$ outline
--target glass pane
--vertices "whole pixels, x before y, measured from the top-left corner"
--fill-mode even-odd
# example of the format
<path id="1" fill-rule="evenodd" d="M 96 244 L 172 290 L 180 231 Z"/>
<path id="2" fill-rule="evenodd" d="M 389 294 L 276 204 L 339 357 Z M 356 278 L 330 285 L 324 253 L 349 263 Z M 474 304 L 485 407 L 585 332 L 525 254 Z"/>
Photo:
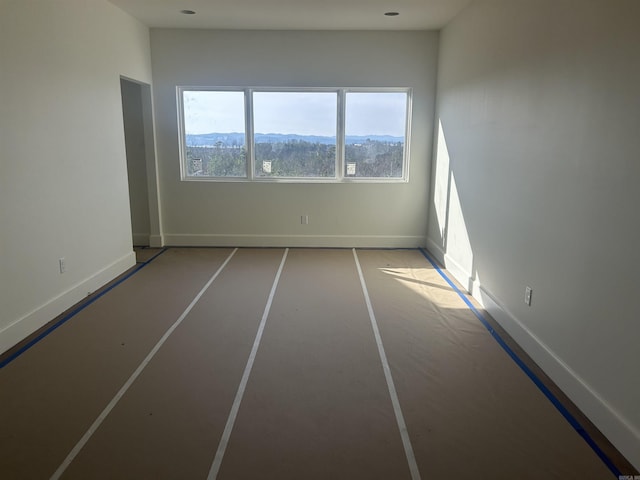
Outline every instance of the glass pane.
<path id="1" fill-rule="evenodd" d="M 347 92 L 346 97 L 345 126 L 345 177 L 352 177 L 399 178 L 403 177 L 404 152 L 406 128 L 407 92 Z"/>
<path id="2" fill-rule="evenodd" d="M 247 157 L 245 134 L 244 103 L 244 93 L 235 91 L 183 91 L 183 106 L 185 139 L 185 170 L 188 177 L 208 176 L 213 177 L 246 177 L 247 173 L 246 163 Z"/>
<path id="3" fill-rule="evenodd" d="M 337 92 L 255 92 L 253 96 L 255 177 L 335 177 L 336 169 Z"/>

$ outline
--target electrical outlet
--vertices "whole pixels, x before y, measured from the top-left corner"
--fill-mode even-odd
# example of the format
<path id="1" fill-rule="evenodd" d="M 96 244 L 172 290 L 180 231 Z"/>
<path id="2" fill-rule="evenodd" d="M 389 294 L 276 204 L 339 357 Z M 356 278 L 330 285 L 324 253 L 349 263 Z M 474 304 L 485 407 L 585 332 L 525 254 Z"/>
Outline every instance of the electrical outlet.
<path id="1" fill-rule="evenodd" d="M 302 215 L 301 218 L 301 224 L 305 225 L 309 224 L 309 216 L 307 215 Z"/>
<path id="2" fill-rule="evenodd" d="M 66 272 L 66 261 L 64 257 L 60 257 L 62 258 L 59 258 L 59 268 L 60 274 L 62 274 Z"/>
<path id="3" fill-rule="evenodd" d="M 525 303 L 529 306 L 531 306 L 532 296 L 532 288 L 527 286 L 525 289 Z"/>

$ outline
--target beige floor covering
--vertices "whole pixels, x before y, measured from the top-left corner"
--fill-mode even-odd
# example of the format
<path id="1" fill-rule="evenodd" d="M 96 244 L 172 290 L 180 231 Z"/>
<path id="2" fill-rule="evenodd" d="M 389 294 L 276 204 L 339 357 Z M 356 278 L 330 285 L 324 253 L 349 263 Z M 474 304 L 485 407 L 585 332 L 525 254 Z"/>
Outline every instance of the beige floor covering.
<path id="1" fill-rule="evenodd" d="M 422 477 L 426 479 L 463 478 L 502 479 L 601 479 L 614 478 L 612 474 L 551 403 L 509 357 L 457 295 L 417 251 L 363 251 L 359 254 L 415 452 Z"/>
<path id="2" fill-rule="evenodd" d="M 288 253 L 217 479 L 407 479 L 411 477 L 352 250 L 293 249 Z M 579 435 L 501 348 L 459 298 L 418 251 L 357 250 L 421 479 L 604 479 L 615 478 Z M 240 383 L 284 250 L 240 248 L 69 465 L 61 478 L 176 479 L 207 478 Z M 169 249 L 121 284 L 89 306 L 0 371 L 0 478 L 49 478 L 148 353 L 228 257 L 233 249 Z"/>
<path id="3" fill-rule="evenodd" d="M 231 250 L 169 250 L 113 290 L 89 306 L 0 371 L 0 478 L 17 479 L 38 479 L 49 478 L 88 428 L 167 329 L 189 304 L 207 280 L 222 263 Z"/>
<path id="4" fill-rule="evenodd" d="M 351 250 L 292 250 L 287 259 L 252 373 L 220 472 L 220 479 L 250 479 L 258 477 L 268 479 L 407 479 L 409 473 L 362 292 Z"/>
<path id="5" fill-rule="evenodd" d="M 162 248 L 146 247 L 135 247 L 134 251 L 136 255 L 136 259 L 137 263 L 143 263 L 147 262 L 151 260 L 162 251 Z"/>

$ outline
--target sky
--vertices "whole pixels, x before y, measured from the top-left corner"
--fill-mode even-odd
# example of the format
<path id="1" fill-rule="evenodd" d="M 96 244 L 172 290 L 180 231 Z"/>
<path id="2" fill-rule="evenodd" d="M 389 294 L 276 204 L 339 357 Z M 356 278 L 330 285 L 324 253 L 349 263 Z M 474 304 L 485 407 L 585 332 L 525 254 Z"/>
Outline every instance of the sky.
<path id="1" fill-rule="evenodd" d="M 273 133 L 332 136 L 336 136 L 337 100 L 337 92 L 254 92 L 254 132 L 259 133 Z M 405 136 L 406 93 L 402 92 L 347 92 L 345 119 L 347 135 L 382 135 Z M 185 129 L 188 134 L 244 132 L 244 92 L 183 91 Z"/>

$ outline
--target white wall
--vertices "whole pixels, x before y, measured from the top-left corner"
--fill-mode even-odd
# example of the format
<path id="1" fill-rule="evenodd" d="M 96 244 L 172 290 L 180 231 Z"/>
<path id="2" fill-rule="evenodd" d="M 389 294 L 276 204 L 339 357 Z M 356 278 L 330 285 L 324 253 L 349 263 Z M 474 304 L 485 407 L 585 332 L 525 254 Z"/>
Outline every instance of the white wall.
<path id="1" fill-rule="evenodd" d="M 430 207 L 428 245 L 485 304 L 491 312 L 635 466 L 640 468 L 640 320 L 640 307 L 635 297 L 640 263 L 638 209 L 640 202 L 640 63 L 638 59 L 640 4 L 634 0 L 477 0 L 442 31 L 438 85 L 438 142 L 433 169 L 434 195 Z M 523 303 L 526 285 L 533 287 L 532 306 Z"/>
<path id="2" fill-rule="evenodd" d="M 424 244 L 426 225 L 438 39 L 438 34 L 433 32 L 361 32 L 219 31 L 151 29 L 151 35 L 158 158 L 164 238 L 169 245 L 224 245 L 415 246 Z M 292 184 L 180 182 L 176 98 L 177 85 L 196 86 L 378 86 L 413 87 L 413 132 L 411 150 L 410 182 L 406 184 Z M 310 215 L 309 225 L 301 225 L 299 217 L 304 214 Z"/>
<path id="3" fill-rule="evenodd" d="M 122 78 L 121 86 L 125 140 L 130 203 L 133 244 L 137 246 L 149 245 L 150 229 L 149 198 L 147 184 L 148 177 L 146 165 L 147 157 L 144 128 L 145 122 L 143 111 L 143 90 L 142 85 Z"/>
<path id="4" fill-rule="evenodd" d="M 1 221 L 0 352 L 5 350 L 98 287 L 135 263 L 131 245 L 131 234 L 120 83 L 120 75 L 150 83 L 151 76 L 148 29 L 108 2 L 101 0 L 5 0 L 0 5 L 0 96 Z M 66 257 L 67 273 L 59 274 L 59 257 Z"/>

